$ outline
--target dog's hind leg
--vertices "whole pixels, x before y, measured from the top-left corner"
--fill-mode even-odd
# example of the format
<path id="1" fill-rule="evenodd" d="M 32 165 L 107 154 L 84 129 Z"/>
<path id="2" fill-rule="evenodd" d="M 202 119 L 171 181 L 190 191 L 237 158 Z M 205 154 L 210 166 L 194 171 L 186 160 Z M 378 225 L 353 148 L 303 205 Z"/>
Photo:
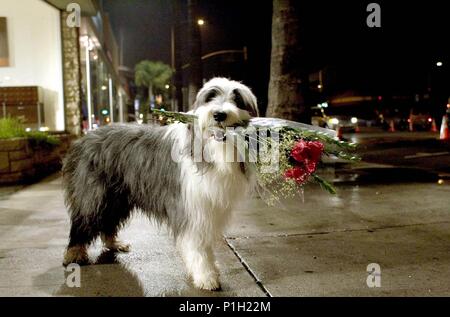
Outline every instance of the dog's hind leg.
<path id="1" fill-rule="evenodd" d="M 87 252 L 87 248 L 92 241 L 98 236 L 99 232 L 95 225 L 85 217 L 79 216 L 74 219 L 72 219 L 69 239 L 69 243 L 64 257 L 63 265 L 67 265 L 71 263 L 76 263 L 82 265 L 89 264 L 89 260 Z"/>
<path id="2" fill-rule="evenodd" d="M 133 208 L 131 204 L 128 201 L 128 196 L 123 193 L 120 195 L 114 194 L 116 195 L 109 195 L 109 202 L 111 207 L 107 207 L 103 212 L 103 216 L 101 234 L 101 238 L 106 248 L 112 251 L 125 252 L 130 252 L 130 245 L 123 242 L 117 240 L 117 236 L 118 232 L 123 225 L 128 219 L 130 215 Z"/>
<path id="3" fill-rule="evenodd" d="M 108 249 L 112 251 L 125 252 L 129 252 L 130 250 L 130 245 L 118 240 L 117 241 L 117 236 L 116 234 L 112 235 L 107 235 L 102 233 L 101 235 L 101 239 L 104 244 L 104 246 Z"/>

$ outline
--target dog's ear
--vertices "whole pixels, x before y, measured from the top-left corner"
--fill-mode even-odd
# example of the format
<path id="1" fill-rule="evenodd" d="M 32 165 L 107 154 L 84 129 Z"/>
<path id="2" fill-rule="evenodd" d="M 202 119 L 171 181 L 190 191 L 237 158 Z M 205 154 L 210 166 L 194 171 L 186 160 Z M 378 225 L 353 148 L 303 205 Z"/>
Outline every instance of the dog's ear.
<path id="1" fill-rule="evenodd" d="M 219 87 L 218 87 L 212 86 L 214 87 L 207 87 L 209 88 L 204 87 L 199 91 L 196 97 L 196 99 L 193 106 L 193 109 L 195 109 L 201 105 L 203 105 L 211 101 L 216 97 L 220 95 L 222 92 Z"/>
<path id="2" fill-rule="evenodd" d="M 248 111 L 251 116 L 255 117 L 259 116 L 259 114 L 256 97 L 253 94 L 246 86 L 244 90 L 244 88 L 237 88 L 233 90 L 233 99 L 237 107 L 243 110 L 244 110 Z"/>

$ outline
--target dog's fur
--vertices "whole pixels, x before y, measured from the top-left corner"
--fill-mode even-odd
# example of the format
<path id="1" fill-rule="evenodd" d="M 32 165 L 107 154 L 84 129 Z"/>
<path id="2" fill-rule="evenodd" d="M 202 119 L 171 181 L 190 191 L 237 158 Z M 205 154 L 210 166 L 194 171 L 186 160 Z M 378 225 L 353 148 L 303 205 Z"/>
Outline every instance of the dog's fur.
<path id="1" fill-rule="evenodd" d="M 237 82 L 222 78 L 213 78 L 199 92 L 192 112 L 198 116 L 198 126 L 179 123 L 166 126 L 128 124 L 113 124 L 91 132 L 73 144 L 64 161 L 63 172 L 66 200 L 71 221 L 70 238 L 64 260 L 65 265 L 74 262 L 82 264 L 88 262 L 87 247 L 99 235 L 108 249 L 128 252 L 129 246 L 116 240 L 117 232 L 136 208 L 161 224 L 167 224 L 181 252 L 189 273 L 196 287 L 209 290 L 219 289 L 218 270 L 216 266 L 213 251 L 214 242 L 221 234 L 235 204 L 246 195 L 252 186 L 253 178 L 240 162 L 228 162 L 224 159 L 227 140 L 218 140 L 211 133 L 210 128 L 224 128 L 237 125 L 245 125 L 251 117 L 258 115 L 256 99 L 249 88 Z M 202 149 L 211 159 L 207 162 L 194 160 L 192 154 L 192 140 L 202 140 Z M 227 116 L 225 121 L 218 122 L 213 115 L 218 111 L 225 112 Z M 178 154 L 178 159 L 174 160 L 174 153 Z"/>

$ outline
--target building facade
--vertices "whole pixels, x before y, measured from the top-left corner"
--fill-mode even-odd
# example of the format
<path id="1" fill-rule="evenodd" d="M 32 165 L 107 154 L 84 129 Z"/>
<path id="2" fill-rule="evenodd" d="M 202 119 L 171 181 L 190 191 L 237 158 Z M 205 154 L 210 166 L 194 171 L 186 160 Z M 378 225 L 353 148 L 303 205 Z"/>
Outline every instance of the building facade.
<path id="1" fill-rule="evenodd" d="M 0 102 L 3 108 L 2 116 L 18 116 L 28 128 L 55 131 L 66 131 L 72 134 L 79 135 L 86 131 L 111 122 L 127 121 L 126 113 L 127 91 L 119 76 L 118 47 L 107 16 L 103 13 L 101 1 L 28 0 L 2 0 L 0 11 L 0 18 L 5 18 L 6 30 L 0 40 L 4 42 L 2 54 L 8 57 L 0 67 Z M 25 98 L 29 90 L 35 87 L 37 92 L 37 101 Z M 34 108 L 43 115 L 30 115 Z"/>

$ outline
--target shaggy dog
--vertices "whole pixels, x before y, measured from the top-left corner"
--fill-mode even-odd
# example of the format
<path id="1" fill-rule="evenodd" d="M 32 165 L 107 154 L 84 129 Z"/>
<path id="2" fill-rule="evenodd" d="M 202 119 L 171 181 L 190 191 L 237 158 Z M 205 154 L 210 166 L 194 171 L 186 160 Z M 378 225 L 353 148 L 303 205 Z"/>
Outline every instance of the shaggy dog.
<path id="1" fill-rule="evenodd" d="M 235 204 L 247 195 L 254 182 L 252 176 L 243 163 L 225 159 L 228 142 L 224 132 L 227 127 L 245 126 L 251 117 L 258 115 L 256 99 L 248 87 L 238 82 L 222 78 L 213 78 L 198 93 L 192 113 L 199 117 L 196 124 L 178 123 L 166 126 L 127 124 L 113 124 L 93 131 L 74 143 L 64 160 L 63 175 L 66 203 L 68 207 L 71 223 L 69 242 L 63 264 L 75 263 L 84 264 L 89 262 L 87 251 L 88 245 L 99 236 L 107 249 L 127 252 L 130 247 L 116 239 L 118 231 L 125 223 L 135 209 L 141 211 L 160 224 L 166 224 L 173 235 L 195 286 L 207 290 L 216 290 L 220 287 L 213 249 L 215 240 L 220 237 Z M 195 150 L 195 144 L 200 144 L 200 151 Z M 192 152 L 200 152 L 200 158 Z"/>

